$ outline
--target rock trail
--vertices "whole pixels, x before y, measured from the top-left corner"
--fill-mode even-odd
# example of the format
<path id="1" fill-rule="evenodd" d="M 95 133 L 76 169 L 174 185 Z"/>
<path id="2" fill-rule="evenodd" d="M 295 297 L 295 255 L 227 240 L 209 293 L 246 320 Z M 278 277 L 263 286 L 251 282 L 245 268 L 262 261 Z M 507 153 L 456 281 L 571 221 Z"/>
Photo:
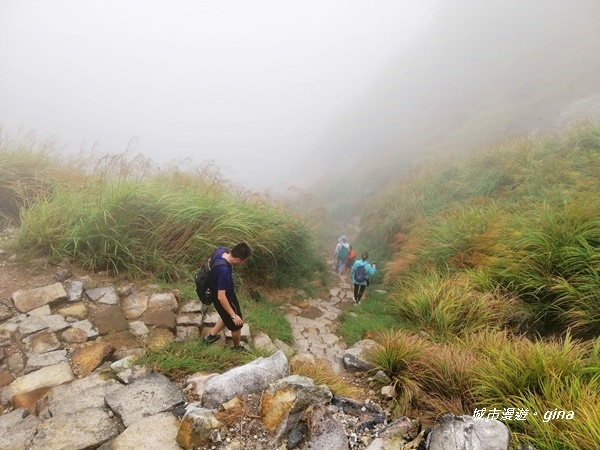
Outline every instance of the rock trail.
<path id="1" fill-rule="evenodd" d="M 352 296 L 352 287 L 345 277 L 336 276 L 339 280 L 338 285 L 331 288 L 329 292 L 329 298 L 323 299 L 309 299 L 304 303 L 305 308 L 294 306 L 288 307 L 286 317 L 291 326 L 297 352 L 310 354 L 316 358 L 325 359 L 330 362 L 334 371 L 339 374 L 344 372 L 343 355 L 346 349 L 346 345 L 336 333 L 338 326 L 338 316 L 353 303 Z"/>
<path id="2" fill-rule="evenodd" d="M 57 267 L 44 285 L 14 290 L 9 298 L 0 299 L 0 431 L 14 430 L 12 434 L 0 433 L 0 448 L 27 450 L 37 448 L 140 448 L 126 442 L 141 442 L 142 436 L 155 434 L 151 429 L 159 422 L 169 423 L 168 441 L 178 434 L 173 429 L 173 416 L 165 413 L 170 408 L 180 408 L 185 401 L 183 388 L 147 367 L 131 366 L 130 360 L 150 349 L 161 347 L 170 342 L 201 338 L 202 332 L 211 329 L 218 317 L 213 308 L 208 309 L 197 300 L 180 303 L 177 291 L 166 291 L 155 285 L 136 285 L 121 281 L 97 283 L 88 276 L 76 276 L 66 267 Z M 344 372 L 343 355 L 346 347 L 336 334 L 338 315 L 352 303 L 349 284 L 340 278 L 338 285 L 330 289 L 328 298 L 307 300 L 301 307 L 289 306 L 286 313 L 296 343 L 293 350 L 284 343 L 259 334 L 253 336 L 250 323 L 244 326 L 241 337 L 244 342 L 288 353 L 301 353 L 328 360 L 337 372 Z M 3 255 L 0 259 L 0 271 L 15 264 Z M 198 398 L 202 396 L 201 387 L 194 382 L 192 387 Z M 223 345 L 230 340 L 230 334 L 226 332 L 218 345 Z M 175 442 L 171 447 L 180 448 Z M 217 392 L 224 388 L 218 385 Z"/>
<path id="3" fill-rule="evenodd" d="M 260 358 L 221 374 L 195 374 L 187 378 L 184 386 L 145 366 L 131 365 L 136 356 L 170 342 L 197 339 L 216 322 L 218 315 L 196 300 L 180 304 L 177 291 L 166 291 L 155 285 L 137 286 L 127 283 L 107 283 L 97 288 L 89 277 L 76 277 L 65 268 L 58 268 L 52 282 L 40 287 L 15 290 L 10 298 L 0 298 L 0 448 L 10 450 L 64 449 L 109 450 L 158 449 L 215 450 L 266 449 L 380 450 L 385 440 L 415 444 L 423 439 L 418 422 L 407 418 L 387 424 L 385 411 L 373 401 L 358 402 L 335 396 L 326 385 L 316 386 L 311 378 L 290 374 L 286 353 L 326 359 L 337 373 L 362 372 L 373 368 L 364 357 L 364 349 L 375 343 L 365 340 L 348 349 L 336 334 L 339 315 L 353 304 L 351 284 L 340 276 L 326 298 L 307 300 L 299 306 L 288 306 L 286 313 L 295 341 L 295 351 L 282 342 L 260 334 L 253 335 L 247 323 L 242 330 L 242 341 L 273 351 L 269 358 Z M 225 334 L 219 345 L 224 345 L 231 337 Z M 7 262 L 0 257 L 0 272 Z M 235 423 L 226 422 L 233 413 Z"/>

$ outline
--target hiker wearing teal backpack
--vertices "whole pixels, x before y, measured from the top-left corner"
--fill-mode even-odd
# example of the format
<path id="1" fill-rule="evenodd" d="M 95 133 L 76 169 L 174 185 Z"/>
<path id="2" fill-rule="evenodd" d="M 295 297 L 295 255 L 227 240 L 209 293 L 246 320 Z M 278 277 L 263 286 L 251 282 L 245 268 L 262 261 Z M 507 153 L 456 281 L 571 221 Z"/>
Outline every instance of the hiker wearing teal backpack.
<path id="1" fill-rule="evenodd" d="M 376 263 L 371 264 L 367 261 L 369 253 L 365 252 L 361 254 L 361 259 L 356 261 L 352 267 L 351 272 L 351 278 L 354 285 L 354 295 L 353 300 L 358 304 L 359 304 L 366 288 L 369 284 L 371 279 L 376 272 Z"/>
<path id="2" fill-rule="evenodd" d="M 338 240 L 334 253 L 334 257 L 335 269 L 339 275 L 343 274 L 348 256 L 350 249 L 350 245 L 348 242 L 347 237 L 343 234 Z"/>

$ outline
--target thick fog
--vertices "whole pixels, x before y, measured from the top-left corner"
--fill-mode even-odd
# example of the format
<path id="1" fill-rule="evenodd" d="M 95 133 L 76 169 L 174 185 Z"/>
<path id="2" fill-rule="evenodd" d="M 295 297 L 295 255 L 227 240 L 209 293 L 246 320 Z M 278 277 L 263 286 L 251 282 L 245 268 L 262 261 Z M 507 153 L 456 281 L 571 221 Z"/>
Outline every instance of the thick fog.
<path id="1" fill-rule="evenodd" d="M 474 0 L 440 2 L 430 26 L 413 44 L 386 67 L 372 86 L 359 100 L 336 119 L 317 146 L 318 163 L 323 167 L 348 167 L 355 178 L 362 175 L 376 180 L 392 168 L 399 172 L 413 160 L 442 152 L 477 151 L 512 137 L 559 130 L 580 120 L 600 120 L 600 3 L 596 0 L 514 0 L 498 2 Z M 333 148 L 340 153 L 331 158 Z"/>
<path id="2" fill-rule="evenodd" d="M 302 177 L 293 172 L 298 162 L 312 154 L 328 125 L 371 87 L 390 60 L 405 49 L 430 22 L 436 2 L 384 1 L 312 1 L 292 2 L 270 1 L 154 1 L 0 0 L 0 123 L 6 136 L 33 130 L 40 140 L 51 136 L 69 152 L 94 149 L 100 153 L 141 152 L 159 163 L 190 158 L 195 162 L 214 160 L 228 178 L 255 188 L 302 183 Z"/>
<path id="3" fill-rule="evenodd" d="M 498 2 L 476 0 L 374 1 L 153 1 L 0 0 L 0 124 L 4 136 L 34 131 L 39 139 L 52 138 L 69 153 L 93 149 L 100 153 L 143 153 L 159 163 L 188 159 L 192 161 L 214 160 L 227 178 L 256 189 L 296 185 L 307 188 L 315 180 L 368 161 L 410 158 L 436 148 L 482 144 L 506 135 L 560 125 L 561 112 L 571 104 L 600 95 L 600 3 L 596 0 L 514 0 Z"/>

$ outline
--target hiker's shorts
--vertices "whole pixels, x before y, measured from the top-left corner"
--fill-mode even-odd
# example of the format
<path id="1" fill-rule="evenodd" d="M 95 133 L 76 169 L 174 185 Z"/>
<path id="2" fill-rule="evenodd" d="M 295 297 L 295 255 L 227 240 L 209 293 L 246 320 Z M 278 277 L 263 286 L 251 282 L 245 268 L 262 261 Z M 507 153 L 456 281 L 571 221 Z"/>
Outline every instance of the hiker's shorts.
<path id="1" fill-rule="evenodd" d="M 236 325 L 222 305 L 218 298 L 215 298 L 213 303 L 217 312 L 223 321 L 227 329 L 231 331 L 236 331 L 242 328 L 243 324 L 240 326 Z M 229 294 L 227 296 L 230 305 L 237 315 L 243 319 L 243 318 L 237 297 L 234 292 L 233 295 Z"/>

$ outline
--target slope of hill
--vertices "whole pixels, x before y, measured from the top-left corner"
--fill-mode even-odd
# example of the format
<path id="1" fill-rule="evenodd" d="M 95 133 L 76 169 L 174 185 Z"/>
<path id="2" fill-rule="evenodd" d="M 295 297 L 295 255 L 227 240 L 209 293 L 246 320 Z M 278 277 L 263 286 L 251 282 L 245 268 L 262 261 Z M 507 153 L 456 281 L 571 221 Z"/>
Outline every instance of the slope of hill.
<path id="1" fill-rule="evenodd" d="M 356 105 L 331 126 L 310 164 L 336 168 L 335 172 L 319 180 L 316 187 L 332 204 L 360 192 L 371 193 L 402 174 L 425 156 L 432 159 L 445 155 L 471 151 L 512 137 L 552 130 L 582 119 L 598 117 L 600 84 L 597 74 L 600 70 L 600 30 L 595 21 L 600 15 L 600 4 L 593 2 L 561 3 L 538 0 L 531 2 L 503 2 L 482 6 L 473 0 L 441 4 L 434 26 L 407 53 L 400 55 Z M 355 207 L 360 208 L 362 203 L 357 200 Z"/>

